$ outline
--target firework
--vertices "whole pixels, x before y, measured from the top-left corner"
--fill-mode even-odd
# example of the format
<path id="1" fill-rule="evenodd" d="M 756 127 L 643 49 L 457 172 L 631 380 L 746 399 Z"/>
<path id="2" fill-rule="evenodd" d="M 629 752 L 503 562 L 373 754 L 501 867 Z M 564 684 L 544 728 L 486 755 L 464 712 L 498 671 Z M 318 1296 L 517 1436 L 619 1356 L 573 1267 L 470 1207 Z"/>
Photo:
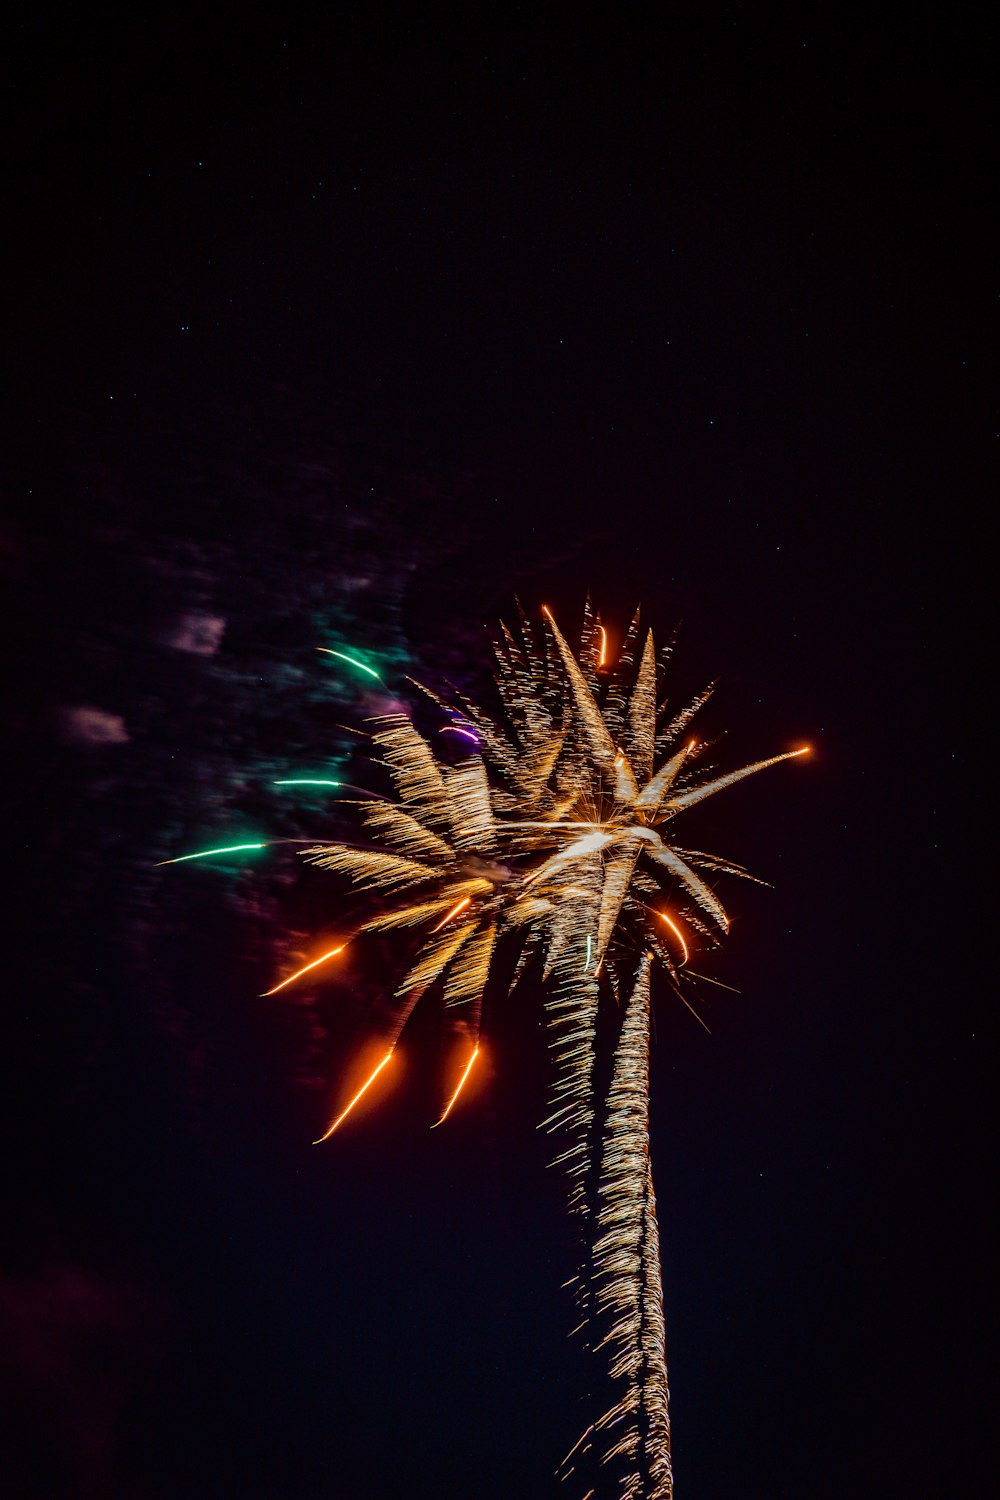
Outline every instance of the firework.
<path id="1" fill-rule="evenodd" d="M 716 855 L 679 846 L 672 835 L 676 818 L 699 802 L 774 764 L 807 752 L 796 749 L 717 775 L 701 766 L 706 747 L 684 733 L 713 690 L 709 687 L 671 714 L 658 694 L 669 651 L 657 657 L 651 631 L 640 641 L 638 612 L 609 664 L 608 632 L 587 604 L 578 654 L 572 652 L 547 607 L 542 627 L 521 614 L 515 630 L 502 626 L 495 648 L 498 713 L 457 694 L 451 702 L 422 687 L 448 721 L 439 729 L 465 738 L 457 764 L 441 759 L 407 716 L 395 712 L 370 721 L 373 753 L 391 779 L 395 799 L 358 803 L 365 843 L 314 843 L 303 857 L 348 879 L 380 907 L 354 934 L 404 929 L 416 934 L 415 950 L 395 992 L 395 1008 L 382 1060 L 320 1138 L 332 1136 L 385 1068 L 417 1003 L 435 985 L 458 1017 L 469 1048 L 464 1069 L 436 1124 L 450 1119 L 479 1054 L 485 994 L 499 943 L 521 942 L 511 987 L 534 957 L 539 957 L 553 1069 L 552 1102 L 544 1127 L 558 1135 L 557 1161 L 568 1174 L 569 1206 L 581 1223 L 583 1251 L 574 1283 L 591 1358 L 600 1360 L 611 1399 L 564 1460 L 563 1478 L 589 1467 L 594 1487 L 621 1500 L 668 1500 L 673 1491 L 658 1236 L 648 1140 L 650 975 L 654 965 L 692 1011 L 684 986 L 692 949 L 717 944 L 728 931 L 728 916 L 710 880 L 721 873 L 749 877 L 743 867 Z M 598 1009 L 610 999 L 619 1003 L 608 1097 L 594 1097 Z M 271 995 L 327 964 L 343 943 L 274 984 Z M 328 651 L 373 676 L 373 669 L 345 653 Z"/>

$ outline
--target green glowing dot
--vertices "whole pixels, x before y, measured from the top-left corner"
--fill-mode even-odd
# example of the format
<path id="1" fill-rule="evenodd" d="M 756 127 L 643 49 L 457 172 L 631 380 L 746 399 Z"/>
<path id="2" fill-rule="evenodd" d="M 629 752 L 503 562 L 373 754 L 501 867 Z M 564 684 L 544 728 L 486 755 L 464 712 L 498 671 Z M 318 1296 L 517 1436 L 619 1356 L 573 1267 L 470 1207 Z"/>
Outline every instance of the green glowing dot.
<path id="1" fill-rule="evenodd" d="M 339 787 L 341 783 L 335 780 L 331 780 L 308 778 L 297 778 L 295 779 L 289 779 L 275 780 L 272 784 L 279 786 L 312 785 L 316 785 L 334 787 Z"/>
<path id="2" fill-rule="evenodd" d="M 256 849 L 262 849 L 267 847 L 267 843 L 247 843 L 238 845 L 215 848 L 160 862 L 164 864 L 181 862 L 234 852 Z"/>
<path id="3" fill-rule="evenodd" d="M 379 674 L 372 668 L 363 662 L 345 653 L 328 648 L 321 647 L 316 649 L 326 654 L 329 654 L 345 661 L 381 682 L 382 680 Z"/>

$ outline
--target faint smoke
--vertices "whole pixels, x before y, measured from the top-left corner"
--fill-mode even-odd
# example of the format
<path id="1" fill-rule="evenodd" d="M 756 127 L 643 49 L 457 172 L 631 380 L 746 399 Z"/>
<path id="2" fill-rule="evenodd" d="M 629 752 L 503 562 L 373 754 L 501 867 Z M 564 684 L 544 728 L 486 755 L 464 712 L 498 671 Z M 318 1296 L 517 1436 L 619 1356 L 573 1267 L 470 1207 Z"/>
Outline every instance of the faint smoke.
<path id="1" fill-rule="evenodd" d="M 203 656 L 212 656 L 218 651 L 226 626 L 225 617 L 202 613 L 188 613 L 181 616 L 175 625 L 162 638 L 165 645 L 174 649 Z"/>
<path id="2" fill-rule="evenodd" d="M 65 737 L 75 743 L 95 746 L 129 743 L 130 737 L 122 717 L 90 705 L 63 709 L 62 714 L 62 728 Z"/>

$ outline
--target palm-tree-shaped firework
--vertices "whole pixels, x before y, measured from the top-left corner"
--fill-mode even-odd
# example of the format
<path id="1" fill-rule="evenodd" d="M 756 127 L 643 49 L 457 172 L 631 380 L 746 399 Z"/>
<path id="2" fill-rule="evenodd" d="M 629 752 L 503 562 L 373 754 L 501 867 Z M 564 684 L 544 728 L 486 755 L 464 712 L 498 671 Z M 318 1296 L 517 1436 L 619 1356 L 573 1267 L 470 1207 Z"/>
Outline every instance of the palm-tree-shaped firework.
<path id="1" fill-rule="evenodd" d="M 585 1474 L 586 1496 L 613 1495 L 619 1500 L 663 1500 L 673 1494 L 659 1247 L 648 1143 L 650 972 L 655 963 L 684 1003 L 690 946 L 717 943 L 729 928 L 726 913 L 705 875 L 748 872 L 726 860 L 677 845 L 667 833 L 679 813 L 748 775 L 804 752 L 797 749 L 716 777 L 698 769 L 705 746 L 687 732 L 710 687 L 669 718 L 658 702 L 658 681 L 670 649 L 657 658 L 650 632 L 638 653 L 638 613 L 633 620 L 613 669 L 607 664 L 607 632 L 587 604 L 579 654 L 575 657 L 549 613 L 539 629 L 522 614 L 515 633 L 503 627 L 496 646 L 499 711 L 490 711 L 456 693 L 450 703 L 430 693 L 464 743 L 457 764 L 436 753 L 407 717 L 397 713 L 375 720 L 371 738 L 398 800 L 361 803 L 368 844 L 325 843 L 303 851 L 310 862 L 346 875 L 362 890 L 393 898 L 355 931 L 420 928 L 421 942 L 396 991 L 397 1007 L 387 1049 L 373 1072 L 320 1138 L 324 1141 L 341 1125 L 387 1063 L 411 1012 L 430 987 L 440 982 L 446 1007 L 456 1007 L 469 1043 L 464 1071 L 438 1123 L 451 1113 L 478 1055 L 483 999 L 497 943 L 510 935 L 524 939 L 511 987 L 535 952 L 540 953 L 554 1074 L 552 1110 L 544 1124 L 560 1136 L 557 1159 L 568 1173 L 570 1207 L 581 1223 L 582 1260 L 575 1281 L 583 1330 L 608 1398 L 560 1467 L 563 1477 Z M 613 1002 L 615 1040 L 609 1068 L 597 1069 L 598 1018 Z M 339 947 L 281 980 L 273 994 L 341 951 Z M 611 1080 L 599 1099 L 597 1071 Z"/>

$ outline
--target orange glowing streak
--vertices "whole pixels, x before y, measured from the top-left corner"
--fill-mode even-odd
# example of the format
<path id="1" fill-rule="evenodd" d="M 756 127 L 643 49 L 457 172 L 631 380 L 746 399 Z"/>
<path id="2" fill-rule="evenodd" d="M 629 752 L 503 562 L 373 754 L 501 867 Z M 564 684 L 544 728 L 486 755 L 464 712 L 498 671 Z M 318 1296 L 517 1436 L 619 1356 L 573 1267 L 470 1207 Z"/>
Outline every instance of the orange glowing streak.
<path id="1" fill-rule="evenodd" d="M 262 997 L 270 996 L 278 992 L 306 973 L 345 950 L 347 944 L 343 944 L 311 962 L 292 974 L 268 991 L 263 993 Z"/>
<path id="2" fill-rule="evenodd" d="M 810 745 L 806 745 L 790 753 L 794 756 L 797 756 L 811 754 L 813 747 Z"/>
<path id="3" fill-rule="evenodd" d="M 554 618 L 552 614 L 547 605 L 542 605 L 541 607 L 544 614 L 554 623 Z"/>
<path id="4" fill-rule="evenodd" d="M 598 666 L 604 666 L 606 661 L 607 639 L 607 634 L 604 627 L 598 626 L 601 637 L 601 646 L 598 661 Z"/>
<path id="5" fill-rule="evenodd" d="M 471 902 L 471 897 L 467 896 L 459 901 L 441 920 L 435 927 L 431 929 L 431 933 L 435 933 L 441 929 Z"/>
<path id="6" fill-rule="evenodd" d="M 469 1076 L 480 1050 L 478 1044 L 474 1049 L 460 1080 L 440 1119 L 430 1128 L 435 1128 L 444 1123 L 456 1102 Z"/>
<path id="7" fill-rule="evenodd" d="M 683 952 L 683 965 L 687 964 L 689 956 L 687 946 L 681 932 L 675 923 L 663 912 L 656 913 L 666 924 L 671 930 L 679 942 Z"/>
<path id="8" fill-rule="evenodd" d="M 323 1136 L 312 1143 L 319 1144 L 327 1140 L 343 1121 L 364 1095 L 390 1060 L 394 1049 L 390 1047 L 390 1050 L 380 1062 L 367 1080 L 341 1113 L 331 1124 Z"/>

